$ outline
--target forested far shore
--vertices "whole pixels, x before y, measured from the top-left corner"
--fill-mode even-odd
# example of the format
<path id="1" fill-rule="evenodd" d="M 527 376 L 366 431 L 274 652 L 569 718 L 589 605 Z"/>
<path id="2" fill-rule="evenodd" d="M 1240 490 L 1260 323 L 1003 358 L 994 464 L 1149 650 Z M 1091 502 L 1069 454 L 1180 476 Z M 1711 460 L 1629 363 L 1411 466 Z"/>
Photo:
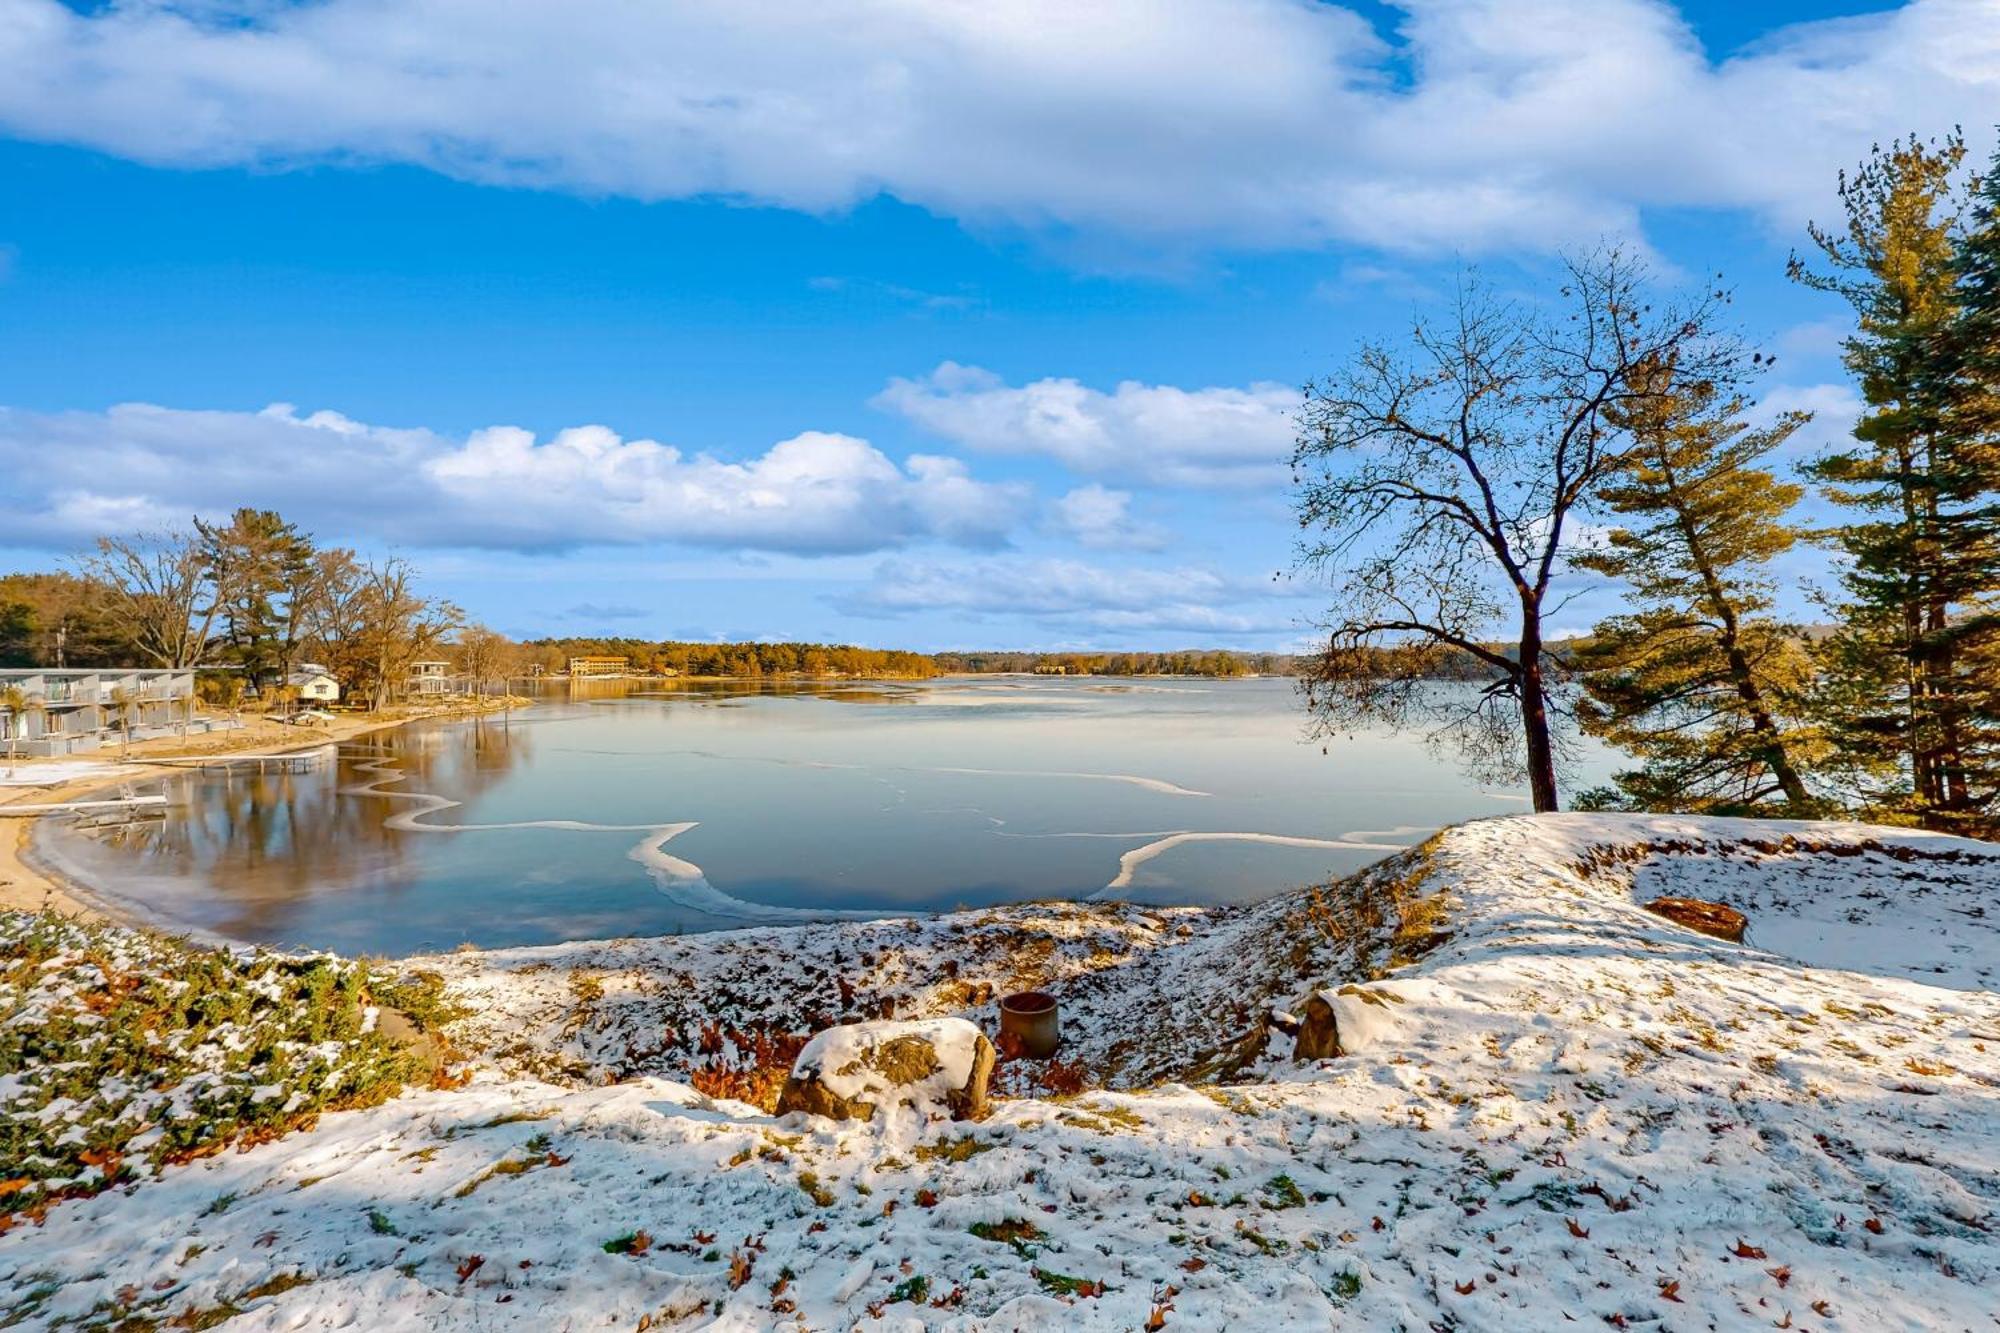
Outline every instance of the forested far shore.
<path id="1" fill-rule="evenodd" d="M 751 678 L 778 676 L 832 676 L 921 679 L 942 675 L 1015 673 L 1122 676 L 1176 675 L 1217 678 L 1292 674 L 1296 660 L 1287 654 L 1248 654 L 1216 649 L 1195 649 L 1166 652 L 1052 652 L 971 650 L 930 653 L 804 642 L 751 642 L 715 643 L 669 640 L 569 637 L 536 639 L 520 645 L 521 658 L 547 675 L 565 672 L 572 658 L 623 659 L 632 672 L 690 677 Z"/>

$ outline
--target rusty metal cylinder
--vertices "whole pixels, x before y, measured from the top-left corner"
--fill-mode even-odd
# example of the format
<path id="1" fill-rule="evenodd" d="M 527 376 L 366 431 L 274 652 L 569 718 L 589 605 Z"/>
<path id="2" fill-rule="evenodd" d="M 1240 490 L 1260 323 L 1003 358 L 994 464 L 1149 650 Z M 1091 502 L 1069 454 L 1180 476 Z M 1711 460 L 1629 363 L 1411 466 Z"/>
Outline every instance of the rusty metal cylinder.
<path id="1" fill-rule="evenodd" d="M 1028 1058 L 1047 1059 L 1055 1053 L 1060 1044 L 1059 1012 L 1055 997 L 1045 992 L 1029 991 L 1004 996 L 999 1002 L 1002 1046 Z"/>

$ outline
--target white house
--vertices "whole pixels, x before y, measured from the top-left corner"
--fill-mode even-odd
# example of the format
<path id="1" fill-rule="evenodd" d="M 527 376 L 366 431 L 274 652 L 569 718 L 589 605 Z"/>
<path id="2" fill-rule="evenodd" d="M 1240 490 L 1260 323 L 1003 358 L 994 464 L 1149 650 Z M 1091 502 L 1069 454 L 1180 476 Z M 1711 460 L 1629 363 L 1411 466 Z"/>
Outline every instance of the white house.
<path id="1" fill-rule="evenodd" d="M 337 702 L 341 695 L 341 688 L 338 682 L 324 667 L 308 663 L 302 665 L 288 676 L 287 684 L 297 689 L 299 700 L 323 703 Z"/>

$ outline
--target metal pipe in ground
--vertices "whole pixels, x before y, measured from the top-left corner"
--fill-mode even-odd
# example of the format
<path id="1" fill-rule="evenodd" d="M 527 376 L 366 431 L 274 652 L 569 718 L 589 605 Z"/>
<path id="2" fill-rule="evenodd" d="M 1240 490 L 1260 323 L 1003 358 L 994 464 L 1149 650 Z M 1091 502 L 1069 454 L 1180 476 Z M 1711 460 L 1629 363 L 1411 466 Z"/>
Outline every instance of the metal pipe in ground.
<path id="1" fill-rule="evenodd" d="M 1009 994 L 999 1001 L 1002 1048 L 1026 1058 L 1047 1059 L 1060 1047 L 1060 1028 L 1058 1006 L 1054 996 L 1040 990 Z"/>

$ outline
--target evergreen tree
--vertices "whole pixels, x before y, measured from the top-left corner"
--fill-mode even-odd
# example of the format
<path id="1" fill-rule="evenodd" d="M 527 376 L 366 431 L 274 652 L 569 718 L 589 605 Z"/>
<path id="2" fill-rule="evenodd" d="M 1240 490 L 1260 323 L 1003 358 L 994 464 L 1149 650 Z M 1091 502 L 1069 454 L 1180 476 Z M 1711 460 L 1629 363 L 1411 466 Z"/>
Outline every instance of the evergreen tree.
<path id="1" fill-rule="evenodd" d="M 1985 173 L 1974 185 L 1971 224 L 1959 239 L 1953 264 L 1958 310 L 1943 354 L 1948 366 L 1944 425 L 1980 489 L 1958 534 L 1968 544 L 1955 553 L 1959 562 L 1985 575 L 1954 618 L 1963 675 L 1966 723 L 1962 762 L 1972 802 L 1981 812 L 1973 821 L 1988 834 L 2000 823 L 2000 148 Z"/>
<path id="2" fill-rule="evenodd" d="M 2000 553 L 1994 542 L 1991 456 L 1954 421 L 1959 343 L 1963 141 L 1955 136 L 1934 144 L 1903 140 L 1878 150 L 1839 186 L 1846 224 L 1836 232 L 1815 227 L 1810 235 L 1831 271 L 1816 273 L 1795 257 L 1792 274 L 1810 286 L 1841 295 L 1856 309 L 1859 328 L 1846 344 L 1845 362 L 1858 379 L 1868 410 L 1854 428 L 1855 445 L 1817 460 L 1810 470 L 1831 500 L 1856 515 L 1833 534 L 1847 556 L 1837 608 L 1844 623 L 1822 648 L 1822 712 L 1843 772 L 1862 801 L 1938 827 L 1971 828 L 1982 822 L 1996 795 L 1988 688 L 1980 682 L 1995 623 L 1981 607 L 2000 587 Z"/>
<path id="3" fill-rule="evenodd" d="M 1632 522 L 1574 563 L 1629 584 L 1632 610 L 1601 622 L 1575 655 L 1585 694 L 1578 711 L 1584 729 L 1641 758 L 1642 767 L 1616 776 L 1625 803 L 1639 808 L 1744 812 L 1774 801 L 1801 815 L 1814 804 L 1801 771 L 1815 745 L 1795 708 L 1812 672 L 1796 630 L 1772 619 L 1771 561 L 1797 543 L 1799 531 L 1787 519 L 1803 487 L 1781 483 L 1761 464 L 1809 418 L 1796 412 L 1755 430 L 1743 420 L 1746 401 L 1709 383 L 1676 383 L 1671 367 L 1654 367 L 1641 375 L 1652 387 L 1611 417 L 1632 439 L 1623 467 L 1598 489 L 1598 501 Z"/>

